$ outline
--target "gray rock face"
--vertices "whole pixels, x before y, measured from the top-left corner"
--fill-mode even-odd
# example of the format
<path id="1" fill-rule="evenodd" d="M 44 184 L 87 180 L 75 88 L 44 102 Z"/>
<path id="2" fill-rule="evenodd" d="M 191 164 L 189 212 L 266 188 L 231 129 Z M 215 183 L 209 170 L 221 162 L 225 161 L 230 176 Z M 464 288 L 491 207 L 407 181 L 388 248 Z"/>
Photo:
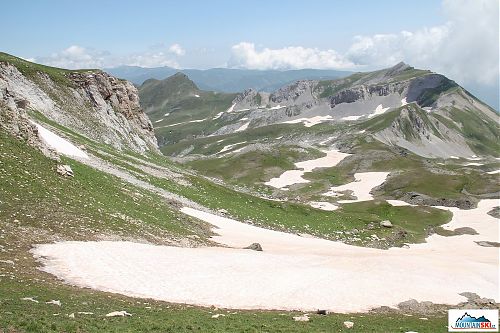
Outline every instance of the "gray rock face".
<path id="1" fill-rule="evenodd" d="M 400 199 L 402 200 L 415 205 L 436 206 L 457 207 L 461 209 L 470 209 L 475 208 L 477 203 L 471 199 L 457 199 L 437 198 L 433 198 L 424 194 L 419 193 L 415 192 L 408 192 Z"/>
<path id="2" fill-rule="evenodd" d="M 38 111 L 46 117 L 66 127 L 97 141 L 109 144 L 119 149 L 130 149 L 138 152 L 142 152 L 150 150 L 157 151 L 157 144 L 152 124 L 140 107 L 136 88 L 129 82 L 119 80 L 99 71 L 85 72 L 69 72 L 65 75 L 67 80 L 60 82 L 53 81 L 47 73 L 37 72 L 31 77 L 26 77 L 12 64 L 1 62 L 0 67 L 0 101 L 3 105 L 2 109 L 3 117 L 8 117 L 11 123 L 10 127 L 13 133 L 22 133 L 15 127 L 24 128 L 23 132 L 26 133 L 27 128 L 22 122 L 22 114 L 26 115 L 26 110 Z"/>

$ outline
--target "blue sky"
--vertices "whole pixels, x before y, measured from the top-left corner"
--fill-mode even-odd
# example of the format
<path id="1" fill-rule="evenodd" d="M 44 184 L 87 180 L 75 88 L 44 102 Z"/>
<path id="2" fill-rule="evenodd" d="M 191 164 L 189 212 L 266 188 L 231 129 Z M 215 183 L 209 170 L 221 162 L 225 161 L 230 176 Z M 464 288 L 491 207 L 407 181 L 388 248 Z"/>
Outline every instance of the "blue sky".
<path id="1" fill-rule="evenodd" d="M 390 66 L 402 60 L 420 68 L 427 68 L 444 74 L 480 94 L 488 94 L 490 101 L 498 97 L 498 0 L 426 0 L 412 1 L 388 0 L 380 1 L 358 0 L 349 1 L 321 0 L 269 0 L 241 1 L 235 0 L 133 1 L 129 0 L 85 1 L 40 0 L 36 1 L 17 0 L 2 3 L 2 14 L 0 42 L 2 51 L 50 65 L 70 68 L 91 67 L 111 67 L 124 64 L 153 67 L 165 65 L 182 68 L 234 67 L 259 69 L 326 68 L 353 70 L 368 70 Z"/>

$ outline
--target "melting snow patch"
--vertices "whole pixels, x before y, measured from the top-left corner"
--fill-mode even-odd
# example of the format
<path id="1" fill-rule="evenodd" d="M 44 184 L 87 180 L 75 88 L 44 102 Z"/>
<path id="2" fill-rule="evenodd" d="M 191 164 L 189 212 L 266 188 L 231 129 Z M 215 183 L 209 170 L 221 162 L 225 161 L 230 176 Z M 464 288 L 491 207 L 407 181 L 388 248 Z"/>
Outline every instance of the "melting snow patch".
<path id="1" fill-rule="evenodd" d="M 401 106 L 404 106 L 408 104 L 407 101 L 407 97 L 406 97 L 402 99 L 401 102 Z"/>
<path id="2" fill-rule="evenodd" d="M 480 166 L 484 165 L 483 163 L 471 162 L 464 164 L 464 166 Z"/>
<path id="3" fill-rule="evenodd" d="M 197 98 L 201 97 L 200 96 L 196 94 L 194 96 Z"/>
<path id="4" fill-rule="evenodd" d="M 275 110 L 283 108 L 286 108 L 286 106 L 282 106 L 278 104 L 279 105 L 269 108 L 269 110 Z"/>
<path id="5" fill-rule="evenodd" d="M 384 113 L 391 108 L 388 107 L 383 109 L 382 104 L 379 104 L 376 108 L 372 114 L 368 115 L 368 118 L 371 118 L 375 116 L 380 115 Z"/>
<path id="6" fill-rule="evenodd" d="M 220 112 L 218 113 L 211 119 L 215 120 L 219 118 L 223 115 L 224 112 Z"/>
<path id="7" fill-rule="evenodd" d="M 317 238 L 310 238 L 261 228 L 190 208 L 182 208 L 182 212 L 217 226 L 213 240 L 233 248 L 217 247 L 184 248 L 127 242 L 61 242 L 53 244 L 38 245 L 31 251 L 43 264 L 43 270 L 56 276 L 71 284 L 136 297 L 151 298 L 164 301 L 227 308 L 314 311 L 318 309 L 341 313 L 362 312 L 381 306 L 392 307 L 410 298 L 442 304 L 456 304 L 465 300 L 458 294 L 466 290 L 498 301 L 498 249 L 478 246 L 476 240 L 498 241 L 498 225 L 495 218 L 486 214 L 499 203 L 493 199 L 479 201 L 477 208 L 466 210 L 442 207 L 454 213 L 452 220 L 442 227 L 452 230 L 467 226 L 476 230 L 479 235 L 463 235 L 446 237 L 434 234 L 426 238 L 426 243 L 413 244 L 406 248 L 391 248 L 387 250 L 359 247 Z M 257 241 L 262 245 L 263 252 L 249 251 L 242 248 Z"/>
<path id="8" fill-rule="evenodd" d="M 153 123 L 158 123 L 164 120 L 164 118 L 157 120 Z"/>
<path id="9" fill-rule="evenodd" d="M 64 155 L 72 157 L 78 157 L 88 159 L 89 157 L 84 151 L 74 145 L 70 142 L 49 130 L 38 124 L 33 122 L 34 125 L 36 125 L 39 134 L 42 139 L 48 146 L 52 148 L 57 152 Z"/>
<path id="10" fill-rule="evenodd" d="M 240 142 L 232 144 L 227 145 L 222 148 L 217 154 L 220 154 L 229 150 L 238 145 L 246 143 L 248 141 L 242 141 L 244 142 Z"/>
<path id="11" fill-rule="evenodd" d="M 226 110 L 227 113 L 228 111 L 228 113 L 233 111 L 233 110 L 236 105 L 236 104 L 237 103 L 233 104 Z"/>
<path id="12" fill-rule="evenodd" d="M 496 170 L 492 171 L 486 173 L 488 174 L 492 174 L 490 175 L 495 174 L 499 174 L 500 172 L 500 168 L 499 170 Z"/>
<path id="13" fill-rule="evenodd" d="M 265 183 L 265 184 L 276 188 L 283 189 L 283 188 L 294 184 L 303 183 L 307 183 L 310 181 L 302 178 L 303 174 L 312 171 L 316 168 L 332 167 L 336 165 L 346 157 L 351 154 L 342 153 L 337 150 L 326 151 L 326 156 L 316 159 L 295 163 L 295 166 L 302 170 L 290 170 L 286 171 L 278 177 L 272 179 Z"/>
<path id="14" fill-rule="evenodd" d="M 354 121 L 359 119 L 364 116 L 347 116 L 342 118 L 341 119 L 341 120 L 352 121 Z"/>
<path id="15" fill-rule="evenodd" d="M 301 118 L 293 120 L 287 121 L 282 122 L 282 123 L 289 124 L 303 123 L 305 127 L 311 127 L 326 121 L 333 120 L 332 116 L 328 115 L 326 116 L 316 116 L 309 118 Z"/>
<path id="16" fill-rule="evenodd" d="M 382 184 L 385 180 L 389 174 L 388 172 L 367 172 L 363 173 L 354 173 L 355 181 L 341 186 L 331 187 L 329 191 L 322 195 L 329 196 L 334 196 L 338 195 L 338 192 L 348 191 L 352 191 L 352 194 L 358 199 L 352 200 L 341 200 L 337 202 L 342 203 L 349 203 L 373 200 L 373 196 L 369 193 L 373 188 L 378 186 Z"/>
<path id="17" fill-rule="evenodd" d="M 333 211 L 338 209 L 338 206 L 335 205 L 328 202 L 310 202 L 309 204 L 311 207 L 327 211 Z"/>
<path id="18" fill-rule="evenodd" d="M 237 132 L 245 131 L 248 127 L 250 123 L 251 122 L 246 122 L 237 129 L 234 131 Z"/>
<path id="19" fill-rule="evenodd" d="M 183 122 L 176 123 L 163 126 L 157 127 L 155 128 L 165 128 L 172 127 L 185 124 L 192 123 L 197 123 L 205 121 L 207 119 L 201 119 L 197 120 L 194 120 Z"/>

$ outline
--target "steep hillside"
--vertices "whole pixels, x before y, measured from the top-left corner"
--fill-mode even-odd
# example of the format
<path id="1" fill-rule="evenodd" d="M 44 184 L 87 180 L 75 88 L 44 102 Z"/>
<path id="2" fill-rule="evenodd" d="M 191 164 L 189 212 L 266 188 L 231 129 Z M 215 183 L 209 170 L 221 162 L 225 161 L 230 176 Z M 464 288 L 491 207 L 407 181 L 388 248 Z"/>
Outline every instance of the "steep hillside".
<path id="1" fill-rule="evenodd" d="M 14 122 L 25 117 L 28 112 L 48 119 L 66 127 L 89 138 L 112 145 L 120 149 L 128 149 L 140 152 L 151 150 L 156 151 L 157 145 L 151 122 L 141 108 L 139 104 L 137 89 L 129 82 L 117 79 L 99 70 L 89 70 L 71 71 L 34 64 L 0 52 L 0 100 L 2 107 L 2 118 L 9 118 L 12 123 L 9 128 L 15 128 Z M 17 127 L 26 129 L 26 121 Z"/>
<path id="2" fill-rule="evenodd" d="M 164 80 L 147 80 L 139 89 L 141 105 L 153 122 L 156 135 L 161 146 L 175 144 L 181 139 L 207 135 L 221 126 L 217 120 L 220 116 L 230 105 L 236 94 L 227 94 L 200 90 L 184 73 L 178 73 Z"/>

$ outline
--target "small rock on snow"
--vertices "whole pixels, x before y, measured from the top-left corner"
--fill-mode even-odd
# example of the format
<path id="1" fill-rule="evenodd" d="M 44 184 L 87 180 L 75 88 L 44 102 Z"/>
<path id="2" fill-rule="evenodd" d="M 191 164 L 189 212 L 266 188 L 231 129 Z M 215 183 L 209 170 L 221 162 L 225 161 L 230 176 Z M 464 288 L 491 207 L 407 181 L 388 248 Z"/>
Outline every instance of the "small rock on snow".
<path id="1" fill-rule="evenodd" d="M 260 244 L 258 243 L 252 243 L 252 244 L 244 248 L 245 249 L 250 249 L 256 251 L 263 251 L 263 250 Z"/>

